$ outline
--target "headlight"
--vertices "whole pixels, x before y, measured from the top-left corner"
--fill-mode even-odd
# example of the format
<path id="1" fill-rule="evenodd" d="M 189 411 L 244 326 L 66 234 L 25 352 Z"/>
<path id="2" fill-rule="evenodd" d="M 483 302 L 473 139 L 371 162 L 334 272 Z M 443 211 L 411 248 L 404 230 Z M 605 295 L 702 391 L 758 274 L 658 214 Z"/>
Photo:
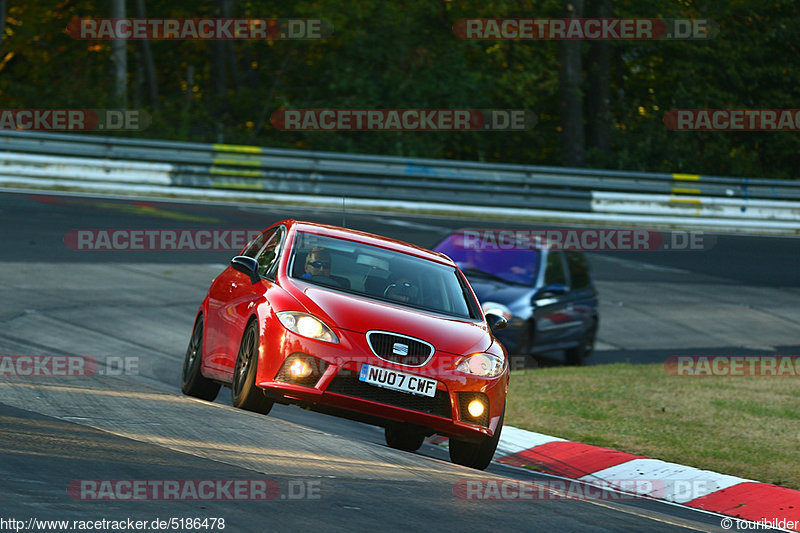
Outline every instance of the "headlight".
<path id="1" fill-rule="evenodd" d="M 484 314 L 493 313 L 502 316 L 506 321 L 510 322 L 513 315 L 508 307 L 500 303 L 488 301 L 481 305 Z"/>
<path id="2" fill-rule="evenodd" d="M 486 353 L 479 353 L 467 357 L 461 360 L 456 367 L 456 370 L 463 373 L 487 377 L 494 377 L 502 373 L 503 367 L 504 359 L 495 355 Z"/>
<path id="3" fill-rule="evenodd" d="M 306 313 L 293 311 L 283 311 L 276 314 L 282 324 L 288 329 L 302 336 L 327 342 L 334 343 L 338 343 L 338 339 L 334 332 L 324 323 L 312 315 Z"/>

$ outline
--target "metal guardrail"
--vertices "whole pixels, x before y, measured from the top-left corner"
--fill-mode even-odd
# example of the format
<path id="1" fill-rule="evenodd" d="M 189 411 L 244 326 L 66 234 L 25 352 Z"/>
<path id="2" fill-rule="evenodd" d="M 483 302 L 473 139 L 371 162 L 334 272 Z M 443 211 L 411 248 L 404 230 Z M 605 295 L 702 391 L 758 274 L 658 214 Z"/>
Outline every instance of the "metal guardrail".
<path id="1" fill-rule="evenodd" d="M 737 220 L 798 222 L 800 227 L 800 181 L 771 180 L 679 174 L 631 172 L 422 159 L 264 148 L 260 147 L 114 138 L 89 135 L 4 131 L 0 133 L 0 175 L 56 180 L 81 178 L 98 182 L 157 184 L 170 186 L 328 197 L 338 197 L 556 211 L 579 213 L 608 213 L 612 222 L 614 214 L 728 218 Z"/>

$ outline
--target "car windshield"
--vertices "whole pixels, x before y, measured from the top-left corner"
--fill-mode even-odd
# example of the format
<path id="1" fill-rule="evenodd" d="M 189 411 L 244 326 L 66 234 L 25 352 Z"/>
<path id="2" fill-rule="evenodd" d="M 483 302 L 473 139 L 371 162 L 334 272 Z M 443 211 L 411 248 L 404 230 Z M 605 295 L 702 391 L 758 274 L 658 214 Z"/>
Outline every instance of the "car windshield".
<path id="1" fill-rule="evenodd" d="M 411 307 L 462 318 L 476 318 L 476 303 L 470 304 L 467 298 L 471 298 L 456 269 L 432 261 L 367 244 L 305 232 L 299 232 L 294 242 L 289 268 L 290 277 L 311 283 L 406 307 Z"/>
<path id="2" fill-rule="evenodd" d="M 497 242 L 485 242 L 479 237 L 469 236 L 459 233 L 455 233 L 450 235 L 433 249 L 450 256 L 467 276 L 487 278 L 510 283 L 529 286 L 534 285 L 538 272 L 540 253 L 539 249 L 525 249 L 521 248 L 507 249 L 501 249 Z"/>

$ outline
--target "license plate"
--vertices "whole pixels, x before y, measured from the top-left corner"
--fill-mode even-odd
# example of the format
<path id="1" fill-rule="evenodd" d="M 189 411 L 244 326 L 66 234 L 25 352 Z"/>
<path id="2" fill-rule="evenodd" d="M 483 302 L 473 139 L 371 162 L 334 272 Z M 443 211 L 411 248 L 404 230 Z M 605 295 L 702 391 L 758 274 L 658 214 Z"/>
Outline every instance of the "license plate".
<path id="1" fill-rule="evenodd" d="M 434 397 L 436 393 L 437 381 L 416 375 L 370 365 L 364 364 L 360 368 L 359 380 L 372 385 L 411 394 Z"/>

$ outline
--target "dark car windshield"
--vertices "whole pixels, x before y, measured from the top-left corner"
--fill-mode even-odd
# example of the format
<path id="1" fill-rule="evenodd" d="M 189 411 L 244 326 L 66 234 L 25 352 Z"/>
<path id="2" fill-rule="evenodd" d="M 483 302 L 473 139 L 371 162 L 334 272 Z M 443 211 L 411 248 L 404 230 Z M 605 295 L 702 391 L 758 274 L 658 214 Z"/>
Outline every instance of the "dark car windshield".
<path id="1" fill-rule="evenodd" d="M 538 272 L 540 252 L 537 248 L 527 249 L 522 248 L 502 249 L 497 242 L 488 242 L 472 235 L 466 236 L 460 233 L 455 233 L 450 235 L 437 245 L 434 250 L 444 253 L 454 260 L 466 275 L 473 277 L 481 277 L 498 280 L 510 283 L 529 286 L 534 285 Z"/>
<path id="2" fill-rule="evenodd" d="M 468 294 L 456 269 L 432 261 L 371 245 L 299 231 L 294 242 L 292 255 L 289 266 L 289 276 L 307 282 L 409 307 L 431 311 L 461 318 L 478 318 L 476 303 L 470 306 Z"/>

